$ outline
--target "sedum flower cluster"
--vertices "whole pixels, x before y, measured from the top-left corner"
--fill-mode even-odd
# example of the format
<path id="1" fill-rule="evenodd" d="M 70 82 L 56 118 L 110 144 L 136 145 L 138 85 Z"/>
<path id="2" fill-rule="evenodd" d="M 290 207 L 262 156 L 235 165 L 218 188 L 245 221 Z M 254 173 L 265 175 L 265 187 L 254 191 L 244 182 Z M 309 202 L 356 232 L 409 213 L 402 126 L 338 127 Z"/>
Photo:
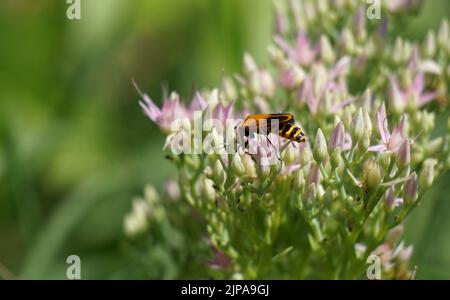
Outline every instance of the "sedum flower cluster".
<path id="1" fill-rule="evenodd" d="M 181 235 L 192 240 L 181 244 L 187 249 L 195 243 L 194 257 L 204 255 L 199 249 L 210 250 L 211 260 L 201 259 L 198 268 L 207 270 L 201 276 L 219 278 L 283 278 L 294 279 L 311 278 L 338 279 L 367 278 L 368 259 L 374 255 L 379 258 L 382 279 L 408 279 L 413 277 L 413 267 L 409 263 L 413 248 L 402 241 L 403 221 L 420 204 L 423 195 L 450 166 L 450 121 L 439 129 L 436 121 L 448 116 L 450 73 L 450 37 L 448 20 L 443 20 L 438 30 L 430 30 L 423 40 L 409 40 L 401 36 L 401 29 L 420 9 L 421 1 L 383 1 L 379 18 L 369 19 L 369 4 L 355 0 L 274 1 L 275 23 L 273 43 L 268 46 L 269 67 L 258 65 L 249 53 L 244 55 L 242 73 L 226 78 L 218 89 L 198 91 L 188 105 L 184 104 L 176 91 L 164 97 L 162 108 L 157 107 L 147 95 L 142 94 L 141 105 L 149 118 L 158 124 L 167 135 L 166 154 L 178 170 L 177 183 L 171 181 L 165 197 L 190 206 L 178 215 L 203 233 L 193 234 L 188 224 Z M 196 153 L 174 152 L 172 146 L 181 127 L 193 145 L 202 145 L 194 133 L 197 111 L 202 119 L 215 118 L 223 125 L 229 119 L 244 119 L 248 114 L 290 112 L 306 135 L 306 143 L 286 143 L 282 137 L 273 143 L 284 143 L 279 149 L 280 157 L 270 164 L 261 164 L 261 153 L 221 152 L 219 145 L 225 145 L 225 131 L 215 123 L 200 136 L 204 139 L 209 134 L 213 150 Z M 155 195 L 136 201 L 134 207 L 125 220 L 125 230 L 130 237 L 160 232 L 159 226 L 178 218 L 171 209 L 173 200 L 154 202 Z M 175 131 L 172 125 L 175 121 L 180 124 Z"/>

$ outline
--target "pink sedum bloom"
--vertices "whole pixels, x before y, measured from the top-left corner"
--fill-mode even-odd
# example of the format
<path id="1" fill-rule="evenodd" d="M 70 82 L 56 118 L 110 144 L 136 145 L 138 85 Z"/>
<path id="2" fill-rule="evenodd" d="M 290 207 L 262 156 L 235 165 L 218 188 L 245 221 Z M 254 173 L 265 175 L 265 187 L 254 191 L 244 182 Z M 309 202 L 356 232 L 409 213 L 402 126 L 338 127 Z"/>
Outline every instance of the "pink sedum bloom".
<path id="1" fill-rule="evenodd" d="M 393 75 L 389 76 L 390 94 L 390 99 L 395 111 L 401 112 L 410 104 L 416 107 L 420 107 L 435 99 L 439 95 L 439 91 L 425 92 L 424 90 L 425 86 L 424 73 L 420 72 L 415 76 L 411 85 L 405 89 L 402 90 L 399 85 L 397 78 Z"/>
<path id="2" fill-rule="evenodd" d="M 171 125 L 174 120 L 181 119 L 189 116 L 189 112 L 180 102 L 179 96 L 176 94 L 171 95 L 171 97 L 167 97 L 163 100 L 163 104 L 161 110 L 148 95 L 141 92 L 136 83 L 133 82 L 142 99 L 139 103 L 143 110 L 146 115 L 154 122 L 159 125 L 162 130 L 169 133 Z"/>
<path id="3" fill-rule="evenodd" d="M 387 120 L 385 107 L 384 102 L 380 107 L 377 113 L 377 119 L 378 127 L 382 141 L 382 144 L 374 145 L 369 147 L 367 151 L 376 152 L 382 152 L 387 151 L 398 152 L 403 142 L 407 139 L 404 133 L 405 120 L 405 116 L 403 116 L 398 126 L 395 126 L 391 134 L 388 129 L 388 125 Z"/>
<path id="4" fill-rule="evenodd" d="M 340 91 L 344 88 L 337 79 L 348 70 L 351 61 L 348 56 L 344 56 L 327 72 L 326 77 L 319 89 L 315 89 L 313 82 L 319 80 L 318 78 L 311 78 L 311 76 L 307 76 L 298 90 L 297 95 L 298 101 L 302 102 L 304 101 L 313 115 L 316 115 L 319 111 L 320 102 L 327 92 Z M 354 98 L 350 98 L 338 103 L 334 103 L 330 109 L 329 113 L 335 113 L 346 106 L 353 102 Z"/>
<path id="5" fill-rule="evenodd" d="M 314 62 L 319 50 L 317 46 L 313 48 L 308 38 L 302 30 L 297 36 L 295 47 L 291 47 L 281 36 L 275 36 L 274 39 L 276 43 L 286 54 L 292 61 L 303 66 L 309 66 Z"/>

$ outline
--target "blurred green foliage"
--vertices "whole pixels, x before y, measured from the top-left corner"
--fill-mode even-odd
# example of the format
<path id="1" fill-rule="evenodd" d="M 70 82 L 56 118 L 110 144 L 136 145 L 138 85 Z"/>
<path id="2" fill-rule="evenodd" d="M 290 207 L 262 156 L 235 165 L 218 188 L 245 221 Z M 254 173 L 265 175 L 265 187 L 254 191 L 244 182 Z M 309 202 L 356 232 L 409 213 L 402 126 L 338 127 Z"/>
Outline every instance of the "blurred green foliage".
<path id="1" fill-rule="evenodd" d="M 161 96 L 161 83 L 165 82 L 187 98 L 194 87 L 210 87 L 219 85 L 221 68 L 229 75 L 240 71 L 242 54 L 247 50 L 260 62 L 266 61 L 266 47 L 270 41 L 272 24 L 271 1 L 247 0 L 149 0 L 82 0 L 82 20 L 67 20 L 65 1 L 45 0 L 38 1 L 2 0 L 0 4 L 0 277 L 5 277 L 5 267 L 16 276 L 28 278 L 65 278 L 66 256 L 76 254 L 82 258 L 82 278 L 128 278 L 129 263 L 124 255 L 122 224 L 124 214 L 129 210 L 132 196 L 142 194 L 142 188 L 147 182 L 159 186 L 174 170 L 162 157 L 163 135 L 142 113 L 137 103 L 138 96 L 131 83 L 132 78 L 158 102 Z M 417 245 L 413 262 L 419 265 L 417 278 L 450 278 L 450 237 L 447 230 L 450 224 L 449 175 L 443 178 L 409 220 L 407 230 L 407 241 Z M 441 18 L 450 11 L 448 1 L 429 0 L 423 13 L 412 26 L 405 30 L 405 37 L 424 36 L 428 28 L 436 28 Z"/>

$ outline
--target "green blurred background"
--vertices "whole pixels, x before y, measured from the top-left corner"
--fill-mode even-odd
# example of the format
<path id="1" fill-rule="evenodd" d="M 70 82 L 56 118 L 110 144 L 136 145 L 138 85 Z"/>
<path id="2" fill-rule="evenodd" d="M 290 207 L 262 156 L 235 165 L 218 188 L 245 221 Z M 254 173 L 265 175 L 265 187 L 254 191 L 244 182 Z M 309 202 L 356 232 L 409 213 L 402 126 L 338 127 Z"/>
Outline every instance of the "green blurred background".
<path id="1" fill-rule="evenodd" d="M 0 5 L 0 277 L 19 276 L 27 278 L 65 278 L 67 255 L 76 254 L 82 258 L 82 278 L 121 278 L 127 263 L 120 246 L 123 240 L 122 225 L 123 216 L 129 210 L 133 196 L 142 194 L 142 188 L 147 182 L 158 186 L 176 170 L 163 159 L 162 149 L 164 138 L 156 126 L 145 117 L 137 104 L 138 96 L 131 83 L 133 77 L 153 99 L 159 101 L 163 82 L 187 98 L 193 86 L 211 87 L 219 85 L 221 68 L 229 75 L 240 71 L 242 54 L 249 51 L 260 63 L 267 63 L 266 48 L 271 39 L 272 17 L 270 0 L 189 0 L 82 0 L 82 20 L 70 20 L 66 18 L 67 3 L 56 0 L 1 0 Z M 427 196 L 424 202 L 408 220 L 406 239 L 415 245 L 414 263 L 419 264 L 417 278 L 450 278 L 450 223 L 449 178 L 448 173 Z M 450 12 L 450 3 L 445 0 L 428 0 L 423 12 L 403 34 L 412 38 L 423 37 L 429 28 L 437 28 L 441 18 Z"/>

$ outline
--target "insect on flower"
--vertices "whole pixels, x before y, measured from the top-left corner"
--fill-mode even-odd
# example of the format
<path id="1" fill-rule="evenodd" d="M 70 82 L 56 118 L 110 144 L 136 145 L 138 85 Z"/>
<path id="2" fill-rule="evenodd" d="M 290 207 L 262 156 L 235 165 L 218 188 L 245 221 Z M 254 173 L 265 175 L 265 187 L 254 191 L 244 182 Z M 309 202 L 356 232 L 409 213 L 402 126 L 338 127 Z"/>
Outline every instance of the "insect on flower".
<path id="1" fill-rule="evenodd" d="M 250 134 L 255 134 L 257 133 L 265 135 L 268 142 L 274 147 L 271 141 L 267 136 L 268 133 L 272 132 L 272 129 L 278 129 L 278 135 L 291 141 L 300 143 L 305 142 L 306 138 L 301 128 L 294 123 L 294 118 L 292 114 L 286 113 L 281 113 L 277 114 L 252 114 L 247 116 L 242 123 L 238 124 L 235 128 L 240 127 L 244 129 L 244 136 L 248 138 L 245 142 L 244 148 L 247 148 L 249 141 Z M 276 125 L 279 128 L 275 128 Z"/>

